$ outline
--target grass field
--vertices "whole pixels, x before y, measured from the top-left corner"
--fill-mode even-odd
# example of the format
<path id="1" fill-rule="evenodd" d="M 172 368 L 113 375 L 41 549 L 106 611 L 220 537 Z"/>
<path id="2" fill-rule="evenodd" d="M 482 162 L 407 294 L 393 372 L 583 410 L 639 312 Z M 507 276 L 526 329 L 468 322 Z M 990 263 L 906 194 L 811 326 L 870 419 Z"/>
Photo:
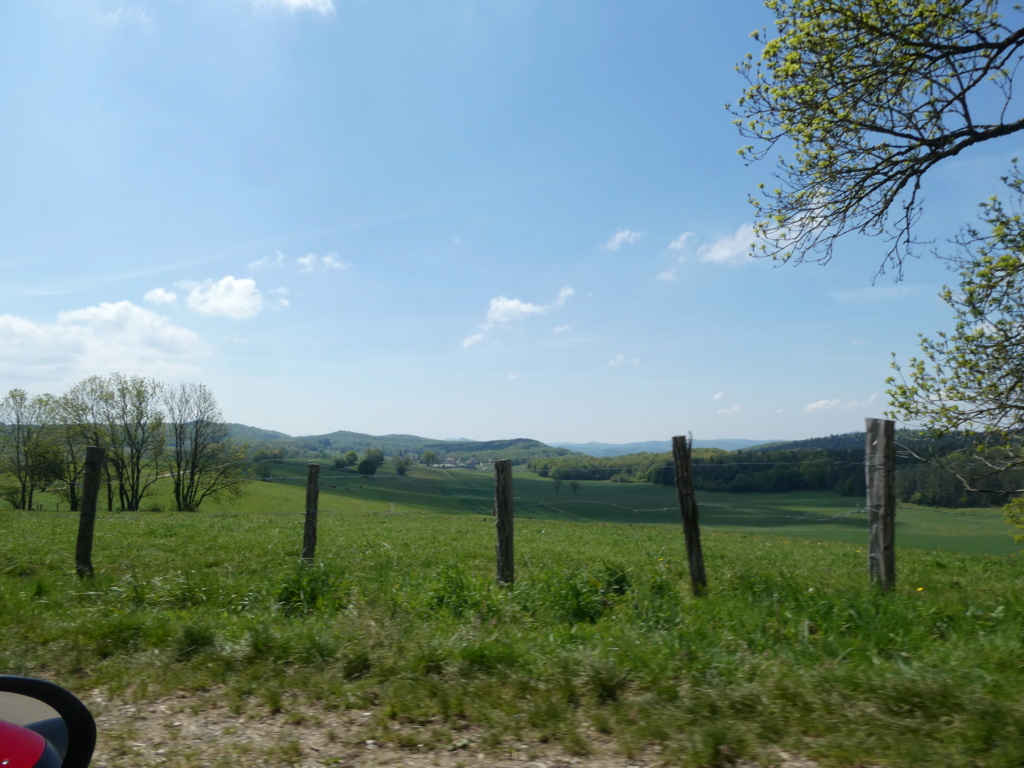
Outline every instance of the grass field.
<path id="1" fill-rule="evenodd" d="M 324 471 L 317 564 L 300 565 L 305 466 L 275 465 L 276 481 L 259 483 L 237 508 L 189 514 L 153 512 L 101 514 L 96 524 L 95 578 L 79 582 L 72 568 L 76 520 L 69 515 L 0 511 L 0 670 L 55 678 L 77 689 L 101 689 L 120 699 L 146 701 L 177 691 L 214 691 L 241 719 L 256 712 L 290 713 L 304 707 L 371 713 L 361 737 L 403 746 L 451 745 L 470 727 L 480 751 L 526 741 L 554 743 L 583 756 L 595 736 L 613 740 L 622 755 L 636 755 L 657 744 L 667 765 L 726 765 L 742 757 L 770 762 L 776 747 L 838 765 L 1021 766 L 1024 756 L 1024 574 L 1001 522 L 990 514 L 900 510 L 897 590 L 884 595 L 867 584 L 865 520 L 848 499 L 812 495 L 701 497 L 709 595 L 698 600 L 689 595 L 685 553 L 671 488 L 585 483 L 577 496 L 533 475 L 517 475 L 516 586 L 496 587 L 489 473 L 431 471 L 405 478 L 361 478 Z"/>
<path id="2" fill-rule="evenodd" d="M 698 493 L 702 528 L 854 543 L 866 542 L 867 522 L 862 499 L 844 497 L 831 493 L 804 492 L 785 494 L 750 494 Z M 493 476 L 489 471 L 441 470 L 420 467 L 405 477 L 386 472 L 372 479 L 323 468 L 320 508 L 342 511 L 406 510 L 489 515 L 493 507 Z M 517 518 L 550 519 L 614 523 L 678 525 L 680 519 L 675 489 L 647 483 L 581 482 L 578 494 L 565 482 L 557 494 L 553 482 L 525 470 L 514 473 Z M 1020 549 L 998 509 L 941 510 L 913 505 L 900 505 L 897 516 L 897 542 L 899 546 L 971 553 L 1009 555 Z M 306 463 L 273 464 L 276 482 L 263 485 L 305 484 Z"/>

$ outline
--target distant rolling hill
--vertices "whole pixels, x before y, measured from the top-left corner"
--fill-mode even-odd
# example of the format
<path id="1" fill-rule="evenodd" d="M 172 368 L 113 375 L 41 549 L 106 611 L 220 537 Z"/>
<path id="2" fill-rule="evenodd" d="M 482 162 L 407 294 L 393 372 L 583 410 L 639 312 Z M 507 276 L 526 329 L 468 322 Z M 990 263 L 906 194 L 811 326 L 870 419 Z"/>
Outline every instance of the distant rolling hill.
<path id="1" fill-rule="evenodd" d="M 481 459 L 510 458 L 521 460 L 525 458 L 562 456 L 571 453 L 581 453 L 596 457 L 611 457 L 644 452 L 659 453 L 671 450 L 671 442 L 667 440 L 618 444 L 597 442 L 579 443 L 560 442 L 547 444 L 527 438 L 485 441 L 478 441 L 462 438 L 441 440 L 405 434 L 372 435 L 341 430 L 319 435 L 297 436 L 240 424 L 229 424 L 231 438 L 248 442 L 254 447 L 272 445 L 313 452 L 322 450 L 342 453 L 352 450 L 362 452 L 369 448 L 376 448 L 388 455 L 408 453 L 421 454 L 428 449 L 442 455 Z M 742 450 L 768 444 L 773 441 L 741 439 L 715 439 L 711 440 L 694 440 L 694 448 L 719 448 L 725 450 Z"/>
<path id="2" fill-rule="evenodd" d="M 281 447 L 314 455 L 322 451 L 341 454 L 351 450 L 361 453 L 370 448 L 378 449 L 388 456 L 411 454 L 420 455 L 429 449 L 441 457 L 486 460 L 509 458 L 516 463 L 523 463 L 531 458 L 564 456 L 573 453 L 568 449 L 552 446 L 527 438 L 487 441 L 473 441 L 464 439 L 441 440 L 405 434 L 373 435 L 340 430 L 326 434 L 294 437 L 281 433 L 238 424 L 228 424 L 232 438 L 248 442 L 252 448 Z"/>
<path id="3" fill-rule="evenodd" d="M 651 441 L 622 444 L 615 444 L 595 442 L 581 443 L 551 443 L 551 445 L 596 457 L 611 457 L 645 452 L 654 453 L 666 452 L 671 450 L 671 441 Z M 696 448 L 719 448 L 725 450 L 742 450 L 772 442 L 765 440 L 733 439 L 714 439 L 710 440 L 694 440 L 692 445 Z"/>

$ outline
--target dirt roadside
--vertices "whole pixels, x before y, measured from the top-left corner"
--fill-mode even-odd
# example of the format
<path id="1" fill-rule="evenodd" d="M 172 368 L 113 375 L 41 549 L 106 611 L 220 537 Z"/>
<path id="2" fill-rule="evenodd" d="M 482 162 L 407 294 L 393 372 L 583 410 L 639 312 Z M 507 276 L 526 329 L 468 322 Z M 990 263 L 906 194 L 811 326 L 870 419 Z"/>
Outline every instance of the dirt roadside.
<path id="1" fill-rule="evenodd" d="M 661 758 L 656 747 L 626 758 L 611 740 L 599 734 L 590 735 L 588 755 L 572 755 L 552 744 L 510 743 L 484 750 L 472 728 L 459 733 L 457 740 L 442 747 L 417 745 L 415 727 L 401 733 L 405 748 L 365 738 L 372 712 L 332 712 L 288 707 L 288 714 L 235 715 L 217 697 L 180 695 L 145 703 L 121 703 L 96 690 L 83 698 L 96 716 L 99 735 L 93 766 L 97 768 L 146 768 L 171 765 L 176 768 L 280 765 L 307 768 L 334 766 L 341 768 L 616 768 L 660 768 L 671 765 L 684 768 Z M 769 764 L 781 768 L 817 768 L 817 762 L 780 752 Z M 761 764 L 736 760 L 735 768 L 762 768 Z"/>

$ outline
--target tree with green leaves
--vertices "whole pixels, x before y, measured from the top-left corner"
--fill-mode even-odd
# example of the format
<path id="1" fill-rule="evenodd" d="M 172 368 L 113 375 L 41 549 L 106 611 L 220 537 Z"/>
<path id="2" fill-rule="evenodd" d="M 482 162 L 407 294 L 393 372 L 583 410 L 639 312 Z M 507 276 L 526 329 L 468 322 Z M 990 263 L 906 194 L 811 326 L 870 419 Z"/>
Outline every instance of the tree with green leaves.
<path id="1" fill-rule="evenodd" d="M 767 0 L 765 4 L 775 15 L 774 33 L 764 29 L 753 35 L 764 44 L 759 58 L 750 55 L 737 67 L 748 82 L 742 97 L 731 107 L 742 135 L 754 141 L 740 150 L 749 162 L 778 153 L 774 183 L 750 198 L 756 212 L 754 253 L 794 262 L 831 260 L 836 241 L 852 233 L 880 236 L 888 243 L 879 268 L 902 274 L 903 261 L 922 245 L 914 231 L 922 210 L 924 177 L 938 164 L 974 146 L 1024 130 L 1024 111 L 1012 91 L 1024 54 L 1024 8 L 1003 0 Z M 891 416 L 923 429 L 929 436 L 960 434 L 971 447 L 946 458 L 968 490 L 1024 462 L 1021 343 L 1024 336 L 1020 272 L 1024 241 L 1021 219 L 1022 183 L 1015 167 L 1006 179 L 1012 198 L 1008 204 L 994 198 L 982 205 L 983 232 L 969 226 L 961 236 L 952 263 L 959 270 L 960 284 L 940 294 L 954 312 L 954 330 L 921 340 L 921 358 L 914 358 L 890 380 Z M 1024 503 L 1017 521 L 1024 523 Z"/>
<path id="2" fill-rule="evenodd" d="M 763 46 L 760 56 L 749 55 L 737 66 L 748 82 L 744 93 L 731 107 L 741 134 L 753 142 L 739 151 L 748 162 L 776 155 L 775 181 L 750 198 L 755 210 L 754 253 L 794 262 L 831 260 L 836 241 L 850 233 L 880 235 L 888 244 L 879 271 L 892 267 L 900 275 L 904 259 L 920 245 L 914 229 L 922 208 L 922 180 L 935 165 L 979 143 L 1003 137 L 1024 129 L 1021 103 L 1013 98 L 1013 84 L 1024 49 L 1024 10 L 1002 0 L 766 0 L 775 17 L 774 31 L 760 30 L 753 35 Z"/>
<path id="3" fill-rule="evenodd" d="M 106 456 L 114 475 L 121 508 L 128 511 L 138 511 L 144 498 L 151 493 L 158 478 L 165 447 L 164 413 L 161 408 L 162 383 L 151 378 L 114 373 L 104 380 L 100 394 L 101 402 L 100 409 L 108 443 Z"/>
<path id="4" fill-rule="evenodd" d="M 31 397 L 22 389 L 12 389 L 0 402 L 0 471 L 10 476 L 14 482 L 4 488 L 3 497 L 16 509 L 28 509 L 32 507 L 34 492 L 61 475 L 59 450 L 54 446 L 48 426 L 48 413 L 44 399 L 40 397 Z"/>
<path id="5" fill-rule="evenodd" d="M 969 227 L 960 242 L 961 250 L 953 262 L 959 267 L 960 283 L 956 288 L 946 287 L 940 296 L 954 313 L 954 330 L 921 339 L 921 354 L 902 366 L 894 362 L 897 375 L 888 379 L 892 416 L 922 428 L 929 437 L 966 433 L 974 437 L 963 448 L 941 458 L 961 479 L 965 490 L 993 490 L 991 480 L 1008 469 L 1024 466 L 1024 252 L 1024 219 L 1020 206 L 1024 182 L 1018 173 L 1005 180 L 1015 201 L 1007 205 L 995 197 L 981 206 L 985 232 Z M 1024 493 L 1024 488 L 1000 490 Z"/>
<path id="6" fill-rule="evenodd" d="M 171 442 L 166 449 L 167 473 L 172 477 L 175 502 L 178 511 L 196 511 L 206 499 L 236 498 L 243 494 L 251 478 L 247 469 L 248 445 L 230 440 L 228 428 L 213 394 L 204 384 L 182 383 L 163 389 L 163 400 Z"/>
<path id="7" fill-rule="evenodd" d="M 428 466 L 428 467 L 432 467 L 439 460 L 437 455 L 434 451 L 428 450 L 423 453 L 421 458 L 422 462 Z"/>
<path id="8" fill-rule="evenodd" d="M 361 475 L 374 476 L 381 465 L 382 466 L 385 460 L 384 454 L 381 450 L 374 448 L 367 448 L 365 451 L 356 468 L 356 472 Z"/>

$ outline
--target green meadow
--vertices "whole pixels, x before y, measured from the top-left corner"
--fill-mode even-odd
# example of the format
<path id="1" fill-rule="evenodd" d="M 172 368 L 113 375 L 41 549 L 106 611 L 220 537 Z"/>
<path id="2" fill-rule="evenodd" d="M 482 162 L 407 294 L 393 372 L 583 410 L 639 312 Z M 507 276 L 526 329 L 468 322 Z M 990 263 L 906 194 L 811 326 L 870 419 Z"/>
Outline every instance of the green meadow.
<path id="1" fill-rule="evenodd" d="M 801 492 L 784 494 L 697 493 L 702 528 L 863 544 L 867 536 L 867 518 L 863 498 L 850 498 L 831 493 Z M 443 470 L 418 467 L 409 475 L 398 476 L 385 470 L 377 477 L 363 478 L 350 473 L 322 467 L 320 507 L 326 510 L 401 510 L 490 515 L 493 508 L 493 474 L 482 470 Z M 516 518 L 572 520 L 609 523 L 677 525 L 680 520 L 675 489 L 649 483 L 580 482 L 576 492 L 565 481 L 557 491 L 553 482 L 526 470 L 516 470 L 514 481 Z M 1019 550 L 999 509 L 942 510 L 902 504 L 897 513 L 897 542 L 900 546 L 924 549 L 940 549 L 968 553 L 1009 555 Z M 274 481 L 263 485 L 305 485 L 308 463 L 291 462 L 272 465 Z"/>
<path id="2" fill-rule="evenodd" d="M 411 749 L 459 744 L 471 737 L 475 751 L 499 753 L 519 742 L 547 743 L 583 757 L 596 739 L 611 741 L 623 756 L 657 755 L 668 765 L 715 766 L 750 758 L 770 765 L 779 748 L 833 765 L 1020 766 L 1024 758 L 1024 575 L 1006 526 L 992 510 L 951 512 L 900 508 L 896 590 L 884 594 L 867 584 L 866 519 L 856 500 L 820 495 L 700 497 L 709 594 L 692 597 L 673 488 L 586 482 L 576 492 L 525 472 L 515 475 L 517 580 L 511 589 L 494 584 L 493 478 L 486 472 L 417 469 L 412 475 L 364 478 L 323 467 L 316 563 L 300 564 L 306 466 L 273 464 L 273 480 L 254 483 L 249 497 L 234 506 L 187 513 L 156 511 L 167 503 L 155 497 L 150 511 L 98 515 L 91 579 L 79 581 L 72 571 L 77 519 L 66 513 L 0 511 L 0 669 L 55 679 L 76 689 L 103 690 L 116 699 L 145 702 L 178 692 L 213 692 L 239 716 L 307 710 L 370 712 L 360 737 Z"/>

